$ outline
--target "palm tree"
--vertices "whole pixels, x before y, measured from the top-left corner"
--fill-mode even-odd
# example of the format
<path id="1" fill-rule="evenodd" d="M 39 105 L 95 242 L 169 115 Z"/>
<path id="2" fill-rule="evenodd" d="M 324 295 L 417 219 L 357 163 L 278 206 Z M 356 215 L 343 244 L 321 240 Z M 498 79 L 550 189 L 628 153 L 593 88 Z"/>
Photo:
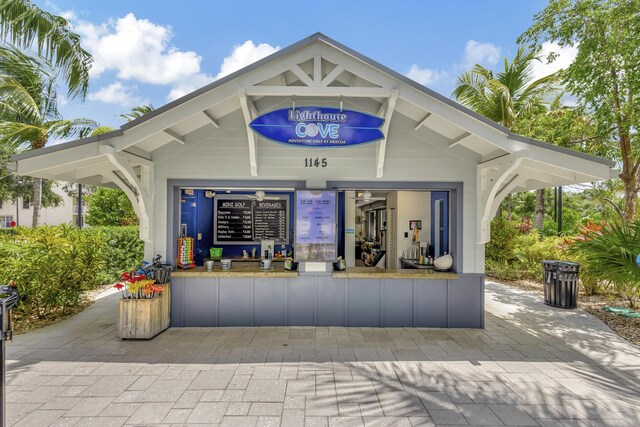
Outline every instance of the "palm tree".
<path id="1" fill-rule="evenodd" d="M 130 112 L 118 115 L 124 119 L 128 122 L 138 119 L 144 115 L 149 113 L 155 109 L 151 104 L 147 104 L 149 105 L 136 106 L 132 108 Z"/>
<path id="2" fill-rule="evenodd" d="M 471 70 L 458 77 L 457 85 L 452 94 L 453 98 L 469 108 L 509 129 L 513 128 L 521 118 L 544 112 L 551 96 L 559 89 L 555 86 L 558 80 L 557 74 L 553 74 L 534 80 L 532 67 L 535 61 L 539 61 L 539 53 L 524 47 L 519 47 L 516 55 L 511 62 L 505 57 L 503 70 L 497 73 L 477 64 Z M 541 230 L 544 210 L 544 189 L 536 191 L 536 212 L 534 225 Z"/>
<path id="3" fill-rule="evenodd" d="M 62 17 L 51 14 L 42 10 L 27 0 L 0 0 L 0 39 L 23 49 L 32 49 L 51 63 L 61 71 L 61 77 L 65 80 L 69 90 L 68 94 L 72 97 L 79 96 L 83 99 L 86 94 L 89 83 L 89 70 L 93 60 L 90 54 L 81 47 L 79 35 L 71 31 L 68 21 Z"/>
<path id="4" fill-rule="evenodd" d="M 80 138 L 86 136 L 97 125 L 94 121 L 87 119 L 77 119 L 69 120 L 63 119 L 58 110 L 56 83 L 57 76 L 55 68 L 44 59 L 33 57 L 13 47 L 0 47 L 0 143 L 19 148 L 39 149 L 45 146 L 50 138 Z M 40 212 L 42 192 L 42 179 L 37 177 L 34 181 L 33 200 L 33 226 L 37 226 Z"/>

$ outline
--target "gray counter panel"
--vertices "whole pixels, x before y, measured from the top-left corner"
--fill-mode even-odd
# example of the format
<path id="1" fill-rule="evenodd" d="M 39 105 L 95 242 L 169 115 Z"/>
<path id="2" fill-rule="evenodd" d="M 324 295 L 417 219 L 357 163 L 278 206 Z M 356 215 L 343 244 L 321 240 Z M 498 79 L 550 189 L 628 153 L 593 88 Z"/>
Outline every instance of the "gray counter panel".
<path id="1" fill-rule="evenodd" d="M 447 289 L 449 280 L 414 280 L 415 286 L 415 300 L 414 304 L 415 314 L 415 327 L 447 327 Z"/>
<path id="2" fill-rule="evenodd" d="M 346 279 L 335 279 L 330 276 L 318 276 L 317 309 L 317 326 L 346 326 L 346 293 L 347 295 Z"/>
<path id="3" fill-rule="evenodd" d="M 185 288 L 184 284 L 186 280 L 185 278 L 177 277 L 171 279 L 171 304 L 170 327 L 184 327 L 184 306 L 185 308 L 184 297 Z"/>
<path id="4" fill-rule="evenodd" d="M 217 277 L 172 277 L 171 327 L 198 326 L 278 326 L 282 325 L 301 326 L 406 327 L 459 327 L 484 328 L 484 276 L 480 274 L 462 274 L 456 279 L 409 279 L 335 278 L 329 275 L 316 275 L 310 274 L 292 278 L 274 277 L 239 278 Z"/>
<path id="5" fill-rule="evenodd" d="M 316 292 L 317 276 L 303 276 L 293 279 L 287 279 L 288 283 L 287 302 L 288 324 L 300 326 L 311 326 L 315 325 L 316 318 L 315 317 L 317 296 Z"/>
<path id="6" fill-rule="evenodd" d="M 217 280 L 213 278 L 196 278 L 189 280 L 188 289 L 185 287 L 183 299 L 185 306 L 189 308 L 183 312 L 183 325 L 186 327 L 205 327 L 213 325 L 217 325 L 217 289 L 218 287 Z"/>
<path id="7" fill-rule="evenodd" d="M 218 326 L 252 326 L 253 322 L 253 280 L 249 278 L 219 278 L 219 309 Z"/>
<path id="8" fill-rule="evenodd" d="M 349 279 L 347 284 L 348 288 L 348 311 L 347 315 L 348 321 L 348 326 L 360 326 L 377 327 L 381 326 L 380 308 L 381 298 L 381 280 L 377 279 Z"/>
<path id="9" fill-rule="evenodd" d="M 386 327 L 400 327 L 413 326 L 414 318 L 414 309 L 413 305 L 414 293 L 414 280 L 394 279 L 387 279 L 382 281 L 382 324 Z"/>
<path id="10" fill-rule="evenodd" d="M 267 278 L 258 280 L 254 279 L 254 305 L 253 309 L 255 326 L 281 326 L 286 325 L 286 297 L 287 279 L 271 279 Z"/>
<path id="11" fill-rule="evenodd" d="M 448 327 L 455 328 L 484 327 L 484 311 L 483 307 L 484 303 L 484 275 L 469 275 L 460 278 L 453 283 L 449 283 L 448 294 Z"/>

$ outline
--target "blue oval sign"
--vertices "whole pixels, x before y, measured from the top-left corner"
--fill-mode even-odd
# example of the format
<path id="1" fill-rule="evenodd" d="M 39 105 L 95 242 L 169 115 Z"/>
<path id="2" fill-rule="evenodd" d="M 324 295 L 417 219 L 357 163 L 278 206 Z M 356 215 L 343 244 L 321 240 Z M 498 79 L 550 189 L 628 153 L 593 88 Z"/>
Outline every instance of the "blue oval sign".
<path id="1" fill-rule="evenodd" d="M 260 116 L 251 122 L 249 126 L 258 134 L 273 141 L 297 146 L 316 147 L 341 147 L 366 143 L 384 138 L 380 127 L 385 119 L 355 111 L 321 107 L 300 107 L 295 109 L 284 109 L 276 110 Z"/>

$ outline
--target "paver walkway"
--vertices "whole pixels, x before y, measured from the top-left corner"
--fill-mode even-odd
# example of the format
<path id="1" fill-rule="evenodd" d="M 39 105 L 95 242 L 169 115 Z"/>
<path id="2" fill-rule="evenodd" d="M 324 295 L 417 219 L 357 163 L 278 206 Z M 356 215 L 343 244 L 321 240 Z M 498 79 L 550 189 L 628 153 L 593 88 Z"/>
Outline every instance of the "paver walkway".
<path id="1" fill-rule="evenodd" d="M 486 293 L 486 330 L 335 328 L 204 328 L 170 329 L 149 342 L 120 341 L 115 336 L 115 307 L 118 295 L 106 296 L 78 316 L 43 329 L 15 337 L 8 350 L 8 412 L 11 425 L 27 426 L 52 425 L 211 425 L 285 426 L 368 425 L 443 425 L 640 426 L 640 350 L 612 333 L 602 322 L 583 312 L 549 308 L 532 295 L 489 282 Z"/>

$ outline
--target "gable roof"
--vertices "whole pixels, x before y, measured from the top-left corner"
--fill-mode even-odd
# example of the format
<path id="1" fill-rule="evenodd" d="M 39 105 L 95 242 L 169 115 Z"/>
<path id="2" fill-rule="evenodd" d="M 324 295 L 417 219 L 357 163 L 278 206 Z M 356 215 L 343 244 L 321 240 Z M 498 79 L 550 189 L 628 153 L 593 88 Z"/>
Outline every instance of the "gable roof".
<path id="1" fill-rule="evenodd" d="M 206 85 L 182 97 L 168 103 L 130 122 L 123 124 L 119 129 L 100 135 L 24 152 L 11 157 L 15 161 L 71 148 L 84 144 L 104 140 L 123 135 L 126 131 L 136 127 L 201 95 L 211 91 L 224 84 L 315 42 L 320 41 L 325 43 L 352 56 L 366 64 L 400 81 L 446 105 L 465 114 L 507 136 L 508 139 L 543 148 L 613 167 L 615 166 L 615 162 L 588 154 L 519 135 L 491 120 L 471 110 L 449 98 L 424 86 L 402 74 L 393 70 L 321 33 L 318 32 L 222 78 Z"/>

